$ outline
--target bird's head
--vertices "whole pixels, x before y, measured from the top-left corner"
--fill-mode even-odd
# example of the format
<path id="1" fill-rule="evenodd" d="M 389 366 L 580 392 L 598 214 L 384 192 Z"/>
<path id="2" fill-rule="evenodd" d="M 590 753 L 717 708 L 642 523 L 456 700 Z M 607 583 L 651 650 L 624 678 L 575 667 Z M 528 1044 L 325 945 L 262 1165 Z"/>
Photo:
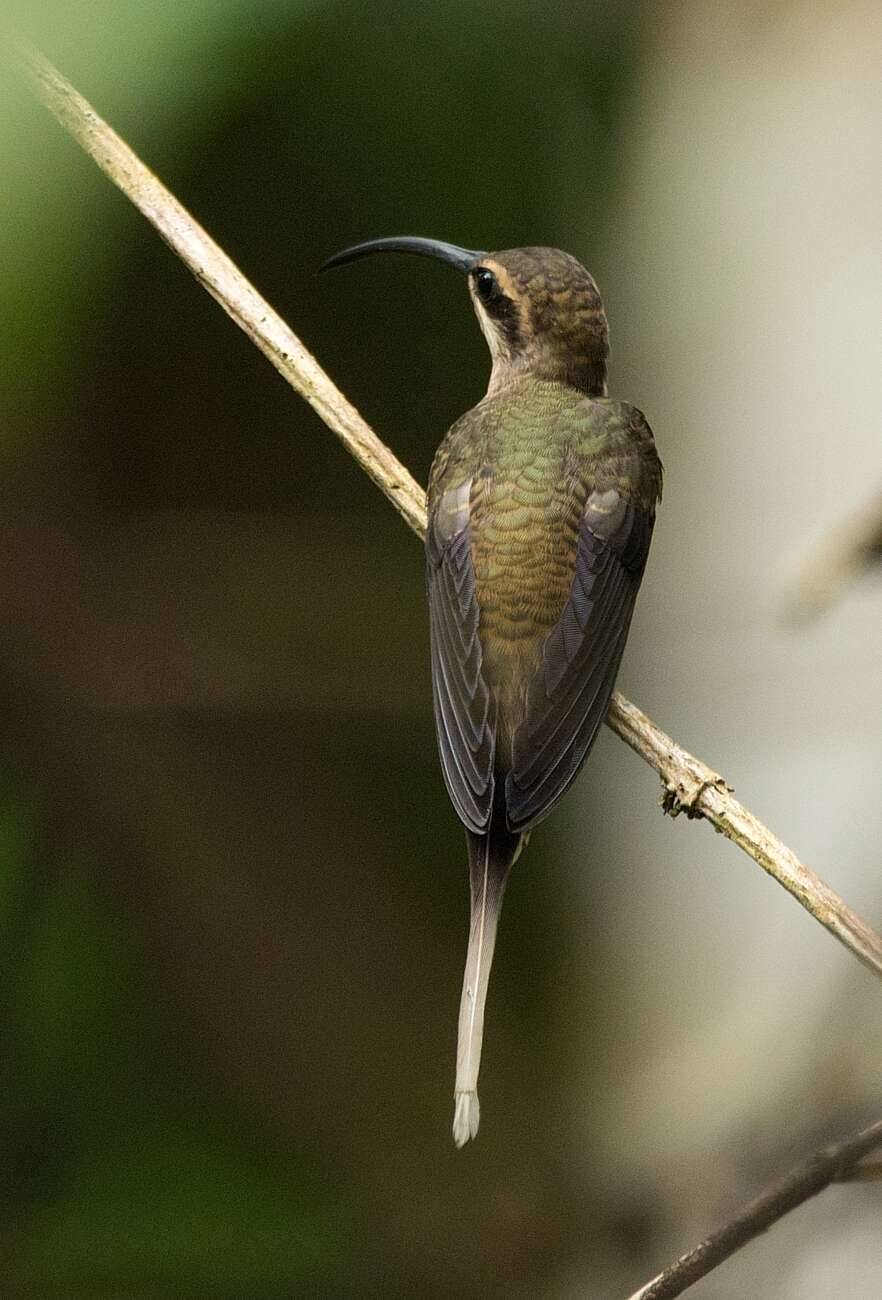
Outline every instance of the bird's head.
<path id="1" fill-rule="evenodd" d="M 608 352 L 608 326 L 602 301 L 595 280 L 573 256 L 554 248 L 526 247 L 485 254 L 438 241 L 414 237 L 394 237 L 364 242 L 339 252 L 323 264 L 323 270 L 379 252 L 399 252 L 431 257 L 449 264 L 467 278 L 470 295 L 492 356 L 491 393 L 520 375 L 567 383 L 593 396 L 605 395 Z"/>

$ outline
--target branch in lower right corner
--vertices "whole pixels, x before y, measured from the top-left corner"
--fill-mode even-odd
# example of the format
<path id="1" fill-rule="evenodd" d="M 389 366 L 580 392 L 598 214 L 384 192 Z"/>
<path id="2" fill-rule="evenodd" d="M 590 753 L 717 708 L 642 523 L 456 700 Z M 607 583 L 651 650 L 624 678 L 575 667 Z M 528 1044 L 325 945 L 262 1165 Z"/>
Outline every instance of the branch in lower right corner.
<path id="1" fill-rule="evenodd" d="M 629 1297 L 629 1300 L 672 1300 L 708 1274 L 756 1236 L 768 1230 L 775 1222 L 834 1182 L 860 1179 L 861 1167 L 858 1163 L 864 1156 L 882 1144 L 882 1119 L 850 1137 L 817 1151 L 778 1183 L 755 1199 L 734 1218 Z"/>

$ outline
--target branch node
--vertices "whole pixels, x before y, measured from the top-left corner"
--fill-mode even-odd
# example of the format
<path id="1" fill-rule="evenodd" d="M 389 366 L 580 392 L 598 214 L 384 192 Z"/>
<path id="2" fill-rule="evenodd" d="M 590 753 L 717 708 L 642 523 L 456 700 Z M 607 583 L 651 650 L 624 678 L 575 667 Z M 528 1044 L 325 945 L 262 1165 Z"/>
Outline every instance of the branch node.
<path id="1" fill-rule="evenodd" d="M 682 778 L 676 781 L 663 781 L 663 789 L 658 801 L 663 813 L 674 819 L 682 813 L 689 819 L 696 819 L 708 815 L 700 805 L 700 800 L 706 790 L 714 789 L 723 794 L 731 793 L 732 789 L 723 778 L 716 774 L 711 773 L 704 779 Z"/>

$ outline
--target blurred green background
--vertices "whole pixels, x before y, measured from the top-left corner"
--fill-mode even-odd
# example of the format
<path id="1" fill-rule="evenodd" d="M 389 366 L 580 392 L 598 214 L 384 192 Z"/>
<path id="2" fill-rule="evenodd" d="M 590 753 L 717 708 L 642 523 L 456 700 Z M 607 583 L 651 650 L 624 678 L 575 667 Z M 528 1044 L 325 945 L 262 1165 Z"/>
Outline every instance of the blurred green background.
<path id="1" fill-rule="evenodd" d="M 0 981 L 3 1295 L 22 1298 L 624 1296 L 814 1142 L 875 1113 L 882 1020 L 873 980 L 750 865 L 703 830 L 661 820 L 653 775 L 607 735 L 560 814 L 533 839 L 507 900 L 488 1017 L 480 1142 L 458 1154 L 450 1139 L 456 1012 L 468 921 L 464 844 L 437 770 L 430 703 L 421 548 L 375 488 L 85 156 L 6 71 L 0 92 L 0 525 L 1 529 Z M 421 482 L 445 428 L 483 393 L 488 357 L 459 280 L 438 265 L 376 259 L 318 282 L 314 269 L 336 248 L 369 236 L 414 232 L 486 249 L 547 242 L 579 255 L 604 289 L 613 332 L 613 391 L 646 409 L 668 471 L 665 501 L 622 683 L 667 729 L 726 773 L 743 798 L 874 922 L 882 920 L 878 636 L 882 591 L 867 580 L 817 629 L 787 634 L 774 624 L 779 567 L 879 482 L 881 22 L 872 6 L 789 5 L 386 3 L 83 0 L 10 13 L 242 266 Z M 880 1294 L 879 1188 L 833 1191 L 694 1294 L 820 1297 Z"/>

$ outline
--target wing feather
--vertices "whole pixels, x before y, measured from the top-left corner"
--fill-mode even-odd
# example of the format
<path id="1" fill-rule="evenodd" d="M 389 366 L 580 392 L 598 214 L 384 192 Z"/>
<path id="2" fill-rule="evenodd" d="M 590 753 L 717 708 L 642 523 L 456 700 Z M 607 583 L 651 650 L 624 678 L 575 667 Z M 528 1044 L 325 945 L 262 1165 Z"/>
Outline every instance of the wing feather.
<path id="1" fill-rule="evenodd" d="M 580 525 L 575 571 L 566 605 L 545 643 L 537 673 L 529 688 L 525 716 L 514 737 L 513 768 L 506 780 L 506 802 L 510 830 L 525 830 L 552 810 L 578 772 L 603 721 L 615 683 L 650 542 L 653 523 L 653 515 L 612 491 L 590 495 Z"/>
<path id="2" fill-rule="evenodd" d="M 427 543 L 427 579 L 430 619 L 432 679 L 437 731 L 442 768 L 448 791 L 462 821 L 470 830 L 483 834 L 490 824 L 494 793 L 495 719 L 492 699 L 481 672 L 482 650 L 479 634 L 480 613 L 476 596 L 467 513 L 459 506 L 456 513 L 457 530 L 450 536 L 449 527 L 452 512 L 445 512 L 444 501 L 430 520 Z M 462 497 L 461 488 L 453 497 Z"/>

